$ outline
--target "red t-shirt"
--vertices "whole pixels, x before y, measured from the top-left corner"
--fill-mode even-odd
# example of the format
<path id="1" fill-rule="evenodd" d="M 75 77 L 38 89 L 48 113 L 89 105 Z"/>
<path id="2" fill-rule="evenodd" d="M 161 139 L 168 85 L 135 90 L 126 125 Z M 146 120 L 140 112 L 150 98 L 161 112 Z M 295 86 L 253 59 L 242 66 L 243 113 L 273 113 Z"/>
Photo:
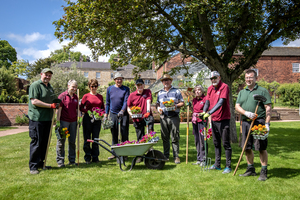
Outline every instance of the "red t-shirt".
<path id="1" fill-rule="evenodd" d="M 227 119 L 230 119 L 231 113 L 230 114 L 229 95 L 229 89 L 228 85 L 224 83 L 220 80 L 220 81 L 217 87 L 214 87 L 212 84 L 208 89 L 207 96 L 207 100 L 211 101 L 210 102 L 210 105 L 209 110 L 211 110 L 217 103 L 220 98 L 224 98 L 225 100 L 225 101 L 221 107 L 215 112 L 211 115 L 212 117 L 212 121 L 219 121 Z"/>
<path id="2" fill-rule="evenodd" d="M 143 115 L 146 113 L 147 113 L 147 100 L 149 100 L 150 99 L 152 103 L 152 97 L 151 90 L 147 89 L 144 89 L 142 94 L 138 94 L 137 91 L 134 92 L 129 95 L 127 102 L 127 105 L 130 109 L 132 106 L 136 106 L 141 107 L 141 111 Z M 138 122 L 144 119 L 133 119 L 133 121 L 136 121 Z M 153 114 L 151 113 L 150 113 L 151 115 Z"/>
<path id="3" fill-rule="evenodd" d="M 68 93 L 68 91 L 66 91 L 62 93 L 57 97 L 62 100 L 60 104 L 60 107 L 62 107 L 60 120 L 68 122 L 72 122 L 77 121 L 77 114 L 78 102 L 78 98 L 76 94 L 73 94 L 72 98 Z"/>
<path id="4" fill-rule="evenodd" d="M 197 97 L 193 99 L 192 103 L 193 105 L 193 112 L 196 113 L 201 113 L 203 112 L 203 108 L 205 104 L 206 100 L 206 96 L 203 94 L 198 100 Z M 197 122 L 201 122 L 203 120 L 197 117 Z"/>
<path id="5" fill-rule="evenodd" d="M 103 100 L 103 96 L 97 93 L 96 95 L 93 95 L 89 93 L 88 93 L 83 96 L 80 107 L 80 110 L 85 113 L 89 110 L 92 111 L 92 108 L 97 107 L 101 109 L 105 110 Z"/>

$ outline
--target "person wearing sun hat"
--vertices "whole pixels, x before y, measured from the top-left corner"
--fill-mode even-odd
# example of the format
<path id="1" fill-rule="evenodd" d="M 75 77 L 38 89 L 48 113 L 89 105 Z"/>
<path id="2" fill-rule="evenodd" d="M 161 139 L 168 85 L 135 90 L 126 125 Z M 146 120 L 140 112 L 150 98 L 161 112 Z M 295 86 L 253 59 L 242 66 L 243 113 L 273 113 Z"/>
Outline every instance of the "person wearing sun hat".
<path id="1" fill-rule="evenodd" d="M 184 104 L 184 100 L 179 89 L 173 87 L 172 84 L 173 79 L 169 74 L 164 74 L 161 80 L 163 87 L 158 93 L 156 105 L 157 109 L 160 113 L 161 135 L 163 142 L 164 153 L 165 157 L 169 159 L 170 151 L 170 137 L 171 135 L 173 154 L 174 161 L 177 165 L 180 163 L 179 152 L 179 141 L 180 137 L 179 130 L 180 121 L 179 116 L 180 109 Z M 164 103 L 165 101 L 174 102 L 174 110 L 169 110 L 165 107 Z"/>
<path id="2" fill-rule="evenodd" d="M 202 115 L 204 120 L 210 116 L 211 116 L 211 126 L 213 138 L 215 149 L 215 163 L 209 169 L 216 170 L 221 170 L 221 139 L 225 150 L 226 160 L 226 167 L 222 173 L 225 174 L 232 172 L 231 166 L 231 162 L 232 150 L 230 142 L 230 117 L 231 117 L 229 101 L 229 89 L 228 85 L 222 82 L 220 75 L 217 71 L 211 71 L 210 77 L 212 84 L 207 91 L 207 98 L 204 106 Z"/>
<path id="3" fill-rule="evenodd" d="M 53 109 L 56 109 L 58 105 L 52 101 L 57 98 L 50 83 L 49 83 L 54 72 L 49 68 L 45 68 L 40 72 L 41 77 L 40 79 L 32 83 L 29 88 L 28 117 L 29 115 L 29 135 L 31 139 L 30 147 L 30 151 L 29 166 L 31 174 L 37 174 L 39 173 L 38 169 L 43 167 L 50 132 L 53 114 Z M 51 168 L 50 166 L 46 166 L 47 169 Z"/>
<path id="4" fill-rule="evenodd" d="M 120 72 L 116 72 L 114 76 L 115 85 L 110 86 L 107 88 L 106 99 L 106 113 L 103 117 L 107 118 L 109 113 L 111 119 L 114 123 L 113 127 L 111 128 L 112 140 L 112 145 L 118 144 L 118 133 L 119 129 L 118 125 L 118 121 L 120 118 L 122 142 L 128 140 L 129 130 L 129 115 L 127 111 L 127 102 L 130 92 L 130 91 L 129 87 L 123 85 L 123 80 L 124 78 Z M 115 158 L 114 154 L 107 159 L 111 160 Z"/>

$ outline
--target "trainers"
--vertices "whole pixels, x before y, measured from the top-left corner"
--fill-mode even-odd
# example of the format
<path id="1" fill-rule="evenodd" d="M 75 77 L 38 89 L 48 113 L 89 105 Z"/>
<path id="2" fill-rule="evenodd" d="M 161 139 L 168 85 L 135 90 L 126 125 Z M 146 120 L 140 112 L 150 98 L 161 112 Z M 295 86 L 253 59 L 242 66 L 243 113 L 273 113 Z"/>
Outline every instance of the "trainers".
<path id="1" fill-rule="evenodd" d="M 108 160 L 112 160 L 116 158 L 117 157 L 113 155 L 109 157 L 108 156 Z"/>
<path id="2" fill-rule="evenodd" d="M 193 165 L 199 165 L 203 162 L 200 161 L 195 162 L 197 163 L 193 163 Z"/>
<path id="3" fill-rule="evenodd" d="M 63 164 L 58 164 L 59 169 L 60 168 L 65 167 L 65 165 Z"/>
<path id="4" fill-rule="evenodd" d="M 69 162 L 68 165 L 76 165 L 77 167 L 78 163 L 73 162 Z"/>
<path id="5" fill-rule="evenodd" d="M 213 165 L 208 169 L 213 170 L 221 170 L 221 168 L 219 167 L 215 167 L 217 166 Z"/>
<path id="6" fill-rule="evenodd" d="M 227 167 L 226 167 L 222 173 L 222 174 L 226 174 L 231 172 L 233 170 L 231 168 Z"/>
<path id="7" fill-rule="evenodd" d="M 87 166 L 88 164 L 92 164 L 91 163 L 90 161 L 86 161 Z"/>
<path id="8" fill-rule="evenodd" d="M 205 165 L 205 162 L 201 162 L 199 166 L 202 167 L 206 166 Z"/>
<path id="9" fill-rule="evenodd" d="M 243 174 L 238 175 L 244 177 L 249 176 L 256 176 L 255 168 L 253 167 L 247 167 L 247 169 L 245 173 Z"/>
<path id="10" fill-rule="evenodd" d="M 267 178 L 267 169 L 263 169 L 262 167 L 260 174 L 260 177 L 257 179 L 260 181 L 265 181 Z"/>
<path id="11" fill-rule="evenodd" d="M 180 164 L 180 158 L 178 157 L 176 157 L 174 162 L 176 163 L 174 164 Z"/>
<path id="12" fill-rule="evenodd" d="M 36 174 L 39 174 L 39 171 L 37 170 L 30 170 L 30 174 L 34 174 L 32 175 Z"/>

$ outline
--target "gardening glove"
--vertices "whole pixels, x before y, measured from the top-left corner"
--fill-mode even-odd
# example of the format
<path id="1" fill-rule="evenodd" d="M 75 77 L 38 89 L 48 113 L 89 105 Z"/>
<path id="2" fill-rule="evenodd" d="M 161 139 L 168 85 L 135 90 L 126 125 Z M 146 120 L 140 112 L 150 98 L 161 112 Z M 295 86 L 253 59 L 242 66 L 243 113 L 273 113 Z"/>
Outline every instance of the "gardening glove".
<path id="1" fill-rule="evenodd" d="M 144 114 L 144 118 L 148 118 L 150 116 L 150 112 L 148 112 Z"/>
<path id="2" fill-rule="evenodd" d="M 256 116 L 256 114 L 248 111 L 245 111 L 244 115 L 249 118 L 252 119 L 254 119 Z"/>
<path id="3" fill-rule="evenodd" d="M 204 120 L 210 116 L 210 114 L 206 113 L 203 115 L 203 120 Z"/>
<path id="4" fill-rule="evenodd" d="M 122 110 L 118 113 L 118 117 L 121 118 L 123 117 L 124 113 L 124 111 Z"/>
<path id="5" fill-rule="evenodd" d="M 203 113 L 199 113 L 199 116 L 202 116 L 206 114 L 205 112 L 201 112 Z"/>
<path id="6" fill-rule="evenodd" d="M 56 109 L 57 107 L 57 103 L 52 103 L 50 107 L 52 109 Z"/>
<path id="7" fill-rule="evenodd" d="M 81 124 L 82 122 L 82 117 L 78 117 L 78 123 Z"/>
<path id="8" fill-rule="evenodd" d="M 191 102 L 187 102 L 186 105 L 187 106 L 191 107 L 192 106 Z"/>
<path id="9" fill-rule="evenodd" d="M 265 125 L 268 132 L 270 131 L 270 126 L 269 128 L 270 124 L 271 123 L 266 123 Z"/>

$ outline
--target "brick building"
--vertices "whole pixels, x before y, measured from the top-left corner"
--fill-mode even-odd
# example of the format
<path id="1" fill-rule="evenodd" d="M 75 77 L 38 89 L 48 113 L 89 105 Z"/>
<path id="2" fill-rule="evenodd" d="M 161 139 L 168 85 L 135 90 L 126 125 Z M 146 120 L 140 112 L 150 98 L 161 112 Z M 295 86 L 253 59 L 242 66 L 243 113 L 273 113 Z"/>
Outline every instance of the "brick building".
<path id="1" fill-rule="evenodd" d="M 90 80 L 91 79 L 97 79 L 100 85 L 108 85 L 109 82 L 113 81 L 114 74 L 118 71 L 121 72 L 124 77 L 124 80 L 130 81 L 135 79 L 132 73 L 133 70 L 136 66 L 129 64 L 123 67 L 118 68 L 116 71 L 112 70 L 109 62 L 67 62 L 59 64 L 60 67 L 70 67 L 74 64 L 78 70 L 87 78 Z M 147 71 L 139 73 L 144 80 L 146 85 L 146 86 L 154 82 L 155 82 L 155 74 L 153 70 L 147 70 Z"/>
<path id="2" fill-rule="evenodd" d="M 183 60 L 183 57 L 181 53 L 179 53 L 177 54 L 169 59 L 170 60 L 166 61 L 162 64 L 158 66 L 153 63 L 152 64 L 152 69 L 155 69 L 156 71 L 156 78 L 157 80 L 161 78 L 162 77 L 164 72 L 168 72 L 169 71 L 173 68 L 177 66 L 184 65 L 182 64 L 187 64 L 191 63 L 192 57 L 189 57 Z"/>
<path id="3" fill-rule="evenodd" d="M 299 82 L 300 78 L 300 47 L 273 47 L 268 50 L 264 51 L 262 55 L 258 61 L 255 67 L 258 74 L 258 80 L 263 79 L 268 82 L 276 81 L 279 83 L 288 83 Z M 235 54 L 236 57 L 242 54 Z"/>

